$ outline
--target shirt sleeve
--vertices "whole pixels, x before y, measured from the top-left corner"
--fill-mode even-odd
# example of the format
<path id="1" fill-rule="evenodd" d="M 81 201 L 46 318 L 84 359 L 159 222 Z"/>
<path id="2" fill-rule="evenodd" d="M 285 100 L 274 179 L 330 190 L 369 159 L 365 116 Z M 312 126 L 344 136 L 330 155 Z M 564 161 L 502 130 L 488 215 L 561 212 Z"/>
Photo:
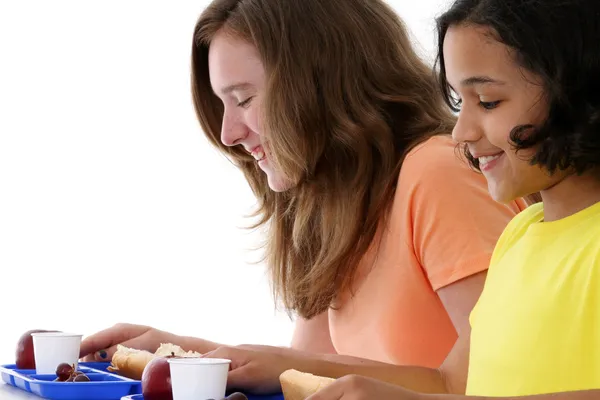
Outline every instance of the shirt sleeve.
<path id="1" fill-rule="evenodd" d="M 487 269 L 497 241 L 507 224 L 526 206 L 524 201 L 520 200 L 506 204 L 496 202 L 489 194 L 485 177 L 470 168 L 466 161 L 452 144 L 439 141 L 420 147 L 408 156 L 403 165 L 403 174 L 406 178 L 403 184 L 409 199 L 414 251 L 433 289 L 437 290 L 469 276 Z"/>

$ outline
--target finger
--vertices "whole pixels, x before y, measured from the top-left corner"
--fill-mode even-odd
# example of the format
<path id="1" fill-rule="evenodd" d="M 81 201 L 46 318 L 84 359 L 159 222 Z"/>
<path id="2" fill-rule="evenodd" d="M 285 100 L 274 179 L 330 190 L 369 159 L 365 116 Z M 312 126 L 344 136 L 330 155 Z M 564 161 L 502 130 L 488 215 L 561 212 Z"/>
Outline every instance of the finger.
<path id="1" fill-rule="evenodd" d="M 80 357 L 93 360 L 104 360 L 113 356 L 110 354 L 104 350 L 127 340 L 145 333 L 151 328 L 147 327 L 143 327 L 125 324 L 118 324 L 112 327 L 96 333 L 88 337 L 82 341 L 80 349 Z"/>
<path id="2" fill-rule="evenodd" d="M 244 366 L 243 366 L 230 370 L 227 380 L 227 385 L 229 390 L 233 390 L 232 389 L 244 391 L 250 389 L 249 385 L 249 381 Z"/>
<path id="3" fill-rule="evenodd" d="M 117 350 L 119 344 L 120 345 L 133 349 L 141 350 L 145 350 L 154 353 L 156 349 L 149 348 L 148 344 L 148 333 L 142 335 L 115 345 L 109 347 L 109 348 L 101 350 L 93 354 L 94 361 L 111 361 L 114 354 Z"/>
<path id="4" fill-rule="evenodd" d="M 345 386 L 342 381 L 337 380 L 326 386 L 312 395 L 306 398 L 306 400 L 339 400 L 344 398 L 345 390 Z"/>

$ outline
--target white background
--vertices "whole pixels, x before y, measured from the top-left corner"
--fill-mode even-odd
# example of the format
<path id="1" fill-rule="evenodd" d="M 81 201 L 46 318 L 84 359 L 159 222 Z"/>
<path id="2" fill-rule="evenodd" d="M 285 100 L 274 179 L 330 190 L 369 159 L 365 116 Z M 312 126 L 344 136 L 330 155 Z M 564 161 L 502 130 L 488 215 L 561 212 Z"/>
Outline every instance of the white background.
<path id="1" fill-rule="evenodd" d="M 208 0 L 167 0 L 55 1 L 0 0 L 0 293 L 2 301 L 0 331 L 0 364 L 14 363 L 14 346 L 22 332 L 35 328 L 76 331 L 87 335 L 118 322 L 147 324 L 181 334 L 194 335 L 225 343 L 259 343 L 287 345 L 294 325 L 286 315 L 275 308 L 263 265 L 249 263 L 259 255 L 248 250 L 259 240 L 258 233 L 241 229 L 255 202 L 241 174 L 206 141 L 196 121 L 190 100 L 189 58 L 193 25 Z M 431 58 L 434 46 L 433 20 L 449 0 L 398 0 L 390 2 L 406 21 L 424 55 Z"/>

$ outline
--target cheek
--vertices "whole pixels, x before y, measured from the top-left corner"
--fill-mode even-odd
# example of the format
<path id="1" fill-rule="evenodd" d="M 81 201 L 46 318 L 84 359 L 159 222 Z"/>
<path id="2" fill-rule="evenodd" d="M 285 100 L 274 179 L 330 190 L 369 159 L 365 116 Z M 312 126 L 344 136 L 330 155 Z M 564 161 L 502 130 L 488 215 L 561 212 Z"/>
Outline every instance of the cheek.
<path id="1" fill-rule="evenodd" d="M 246 123 L 249 128 L 254 132 L 260 135 L 262 131 L 262 123 L 260 114 L 259 109 L 260 111 L 260 104 L 253 104 L 251 108 L 246 111 L 245 116 Z"/>
<path id="2" fill-rule="evenodd" d="M 499 116 L 499 118 L 491 118 L 486 121 L 484 128 L 486 135 L 485 135 L 490 143 L 506 152 L 512 152 L 512 148 L 510 144 L 510 133 L 515 125 L 506 118 L 503 118 Z"/>

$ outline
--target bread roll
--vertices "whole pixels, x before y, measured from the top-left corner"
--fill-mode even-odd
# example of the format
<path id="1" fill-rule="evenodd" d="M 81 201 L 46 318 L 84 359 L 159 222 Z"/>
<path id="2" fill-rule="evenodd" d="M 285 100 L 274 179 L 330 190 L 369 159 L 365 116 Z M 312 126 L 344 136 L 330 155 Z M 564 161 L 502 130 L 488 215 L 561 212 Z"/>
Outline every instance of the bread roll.
<path id="1" fill-rule="evenodd" d="M 284 372 L 280 375 L 280 381 L 284 398 L 286 400 L 304 400 L 308 397 L 336 380 L 332 378 L 323 377 L 310 374 L 291 369 Z"/>
<path id="2" fill-rule="evenodd" d="M 113 372 L 131 379 L 140 380 L 142 376 L 145 367 L 151 360 L 157 357 L 164 357 L 174 355 L 177 357 L 201 357 L 200 353 L 190 351 L 186 352 L 179 346 L 168 343 L 169 344 L 161 344 L 154 354 L 145 350 L 132 349 L 122 345 L 117 345 L 117 349 L 112 358 L 111 365 L 107 368 L 109 372 Z"/>
<path id="3" fill-rule="evenodd" d="M 120 375 L 133 379 L 140 380 L 145 367 L 150 361 L 158 356 L 145 350 L 132 349 L 118 344 L 117 349 L 112 358 L 111 365 L 107 368 L 109 372 L 114 372 Z"/>

